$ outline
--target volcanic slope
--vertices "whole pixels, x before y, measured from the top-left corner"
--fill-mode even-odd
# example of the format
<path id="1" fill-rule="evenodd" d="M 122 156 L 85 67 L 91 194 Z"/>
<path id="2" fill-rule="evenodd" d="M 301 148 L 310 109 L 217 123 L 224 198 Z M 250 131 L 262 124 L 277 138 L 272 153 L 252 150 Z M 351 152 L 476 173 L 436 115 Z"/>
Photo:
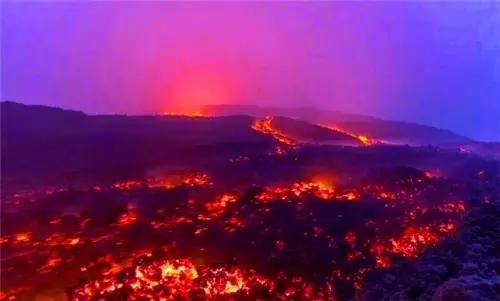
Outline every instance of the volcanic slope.
<path id="1" fill-rule="evenodd" d="M 350 300 L 364 285 L 366 277 L 370 278 L 388 269 L 396 269 L 405 262 L 418 258 L 425 250 L 451 235 L 459 225 L 463 215 L 485 202 L 490 195 L 498 195 L 499 179 L 470 169 L 471 180 L 437 178 L 411 167 L 381 170 L 355 182 L 340 186 L 298 178 L 291 182 L 276 181 L 264 186 L 247 185 L 240 187 L 227 184 L 226 179 L 201 172 L 188 174 L 179 184 L 169 183 L 167 179 L 158 178 L 113 183 L 110 187 L 96 186 L 86 190 L 61 189 L 44 194 L 18 193 L 4 200 L 2 208 L 2 294 L 7 299 L 13 297 L 22 300 L 47 299 L 54 294 L 60 294 L 68 287 L 68 300 L 138 300 L 142 297 L 159 300 Z M 267 164 L 268 170 L 275 169 L 273 165 Z M 235 164 L 233 170 L 243 167 Z"/>
<path id="2" fill-rule="evenodd" d="M 293 108 L 269 107 L 264 107 L 241 105 L 212 105 L 203 107 L 201 111 L 206 114 L 216 116 L 220 116 L 237 115 L 242 114 L 261 117 L 268 116 L 282 116 L 305 121 L 310 123 L 334 127 L 356 135 L 366 136 L 374 140 L 397 144 L 424 145 L 437 145 L 449 143 L 466 143 L 471 142 L 471 139 L 444 129 L 419 124 L 397 121 L 385 120 L 369 116 L 355 114 L 351 114 L 309 107 Z"/>
<path id="3" fill-rule="evenodd" d="M 241 116 L 221 118 L 89 116 L 73 111 L 66 120 L 59 110 L 49 109 L 51 116 L 34 126 L 22 123 L 16 128 L 10 128 L 9 145 L 39 136 L 52 142 L 64 137 L 64 143 L 105 132 L 98 146 L 104 147 L 126 137 L 128 143 L 140 144 L 144 135 L 164 134 L 161 138 L 182 136 L 182 126 L 164 129 L 173 120 L 197 124 L 192 135 L 205 141 L 226 136 L 237 141 L 245 140 L 235 128 L 223 129 L 221 135 L 210 132 L 239 123 L 223 123 L 229 120 L 242 122 L 238 129 L 254 137 L 252 148 L 263 143 L 274 152 L 252 155 L 245 153 L 209 168 L 186 172 L 178 177 L 165 176 L 136 178 L 78 188 L 63 185 L 37 192 L 20 190 L 8 195 L 2 189 L 1 283 L 0 299 L 45 300 L 66 294 L 68 300 L 141 300 L 145 299 L 162 300 L 352 300 L 374 277 L 418 259 L 425 250 L 452 235 L 460 227 L 463 216 L 500 194 L 500 165 L 472 155 L 426 148 L 390 146 L 346 147 L 303 145 L 288 141 L 288 135 L 298 133 L 269 118 L 258 119 Z M 177 164 L 180 157 L 203 162 L 220 155 L 219 151 L 235 142 L 221 142 L 212 148 L 197 144 L 188 155 L 186 149 L 176 150 L 166 163 Z M 425 167 L 416 169 L 408 166 L 432 166 L 441 171 L 448 163 L 453 164 L 454 173 L 438 177 Z M 92 157 L 76 153 L 75 160 Z M 148 141 L 147 146 L 153 150 L 157 145 Z M 144 157 L 155 151 L 145 148 Z M 283 147 L 284 151 L 273 151 L 276 145 Z M 164 126 L 159 128 L 150 125 L 159 123 Z M 123 166 L 132 168 L 128 161 Z"/>
<path id="4" fill-rule="evenodd" d="M 342 132 L 336 129 L 332 129 L 325 127 L 313 124 L 300 120 L 293 119 L 286 117 L 266 117 L 262 118 L 256 118 L 252 125 L 253 129 L 272 136 L 277 140 L 287 145 L 306 144 L 332 144 L 358 146 L 363 144 L 358 138 Z"/>
<path id="5" fill-rule="evenodd" d="M 93 116 L 79 112 L 41 106 L 29 106 L 5 101 L 1 105 L 2 175 L 9 175 L 75 171 L 90 170 L 111 170 L 126 167 L 126 173 L 136 170 L 142 175 L 147 168 L 168 162 L 179 165 L 195 160 L 200 157 L 220 156 L 225 161 L 243 150 L 254 150 L 260 152 L 272 148 L 276 143 L 273 138 L 251 129 L 252 117 L 237 116 L 214 118 L 197 118 L 170 116 L 142 116 L 134 117 L 122 115 L 103 115 Z M 217 149 L 204 154 L 204 146 L 210 146 Z"/>
<path id="6" fill-rule="evenodd" d="M 257 119 L 247 116 L 203 117 L 173 116 L 88 115 L 80 112 L 42 106 L 29 106 L 12 102 L 1 102 L 2 175 L 13 176 L 38 173 L 36 178 L 45 178 L 47 172 L 60 173 L 90 171 L 119 170 L 129 176 L 142 175 L 150 168 L 167 163 L 184 168 L 199 164 L 219 163 L 241 155 L 263 154 L 286 142 L 276 138 L 276 134 L 289 137 L 294 143 L 320 141 L 356 144 L 355 139 L 341 133 L 287 118 L 277 118 L 267 124 L 267 131 L 258 130 L 253 126 Z"/>

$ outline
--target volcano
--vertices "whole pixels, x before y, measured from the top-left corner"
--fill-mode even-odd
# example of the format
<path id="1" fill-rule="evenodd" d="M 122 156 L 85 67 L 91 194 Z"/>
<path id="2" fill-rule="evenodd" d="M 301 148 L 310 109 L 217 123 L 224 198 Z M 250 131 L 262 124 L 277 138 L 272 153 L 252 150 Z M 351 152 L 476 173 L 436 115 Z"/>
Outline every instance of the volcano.
<path id="1" fill-rule="evenodd" d="M 191 114 L 181 113 L 152 116 L 87 115 L 81 112 L 4 102 L 1 109 L 2 119 L 1 300 L 299 300 L 447 300 L 447 296 L 459 294 L 464 298 L 491 300 L 499 283 L 497 274 L 498 248 L 498 197 L 500 193 L 500 164 L 496 159 L 441 146 L 412 146 L 383 142 L 391 135 L 381 136 L 354 128 L 340 128 L 341 119 L 327 120 L 318 115 L 313 119 L 267 111 L 263 114 L 250 110 L 244 115 L 229 112 Z M 429 140 L 449 141 L 459 137 L 447 131 L 423 127 Z M 368 117 L 343 116 L 376 123 Z M 463 252 L 463 242 L 467 242 L 467 252 Z"/>

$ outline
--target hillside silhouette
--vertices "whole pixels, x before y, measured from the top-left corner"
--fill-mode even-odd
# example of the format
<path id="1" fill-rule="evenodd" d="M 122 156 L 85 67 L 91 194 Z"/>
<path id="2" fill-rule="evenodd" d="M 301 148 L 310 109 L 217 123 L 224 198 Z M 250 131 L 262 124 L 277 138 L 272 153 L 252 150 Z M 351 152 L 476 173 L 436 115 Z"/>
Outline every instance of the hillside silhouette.
<path id="1" fill-rule="evenodd" d="M 466 143 L 471 142 L 471 139 L 448 130 L 438 128 L 419 124 L 399 121 L 385 120 L 369 116 L 332 111 L 308 107 L 291 108 L 271 107 L 263 107 L 248 105 L 212 105 L 203 107 L 203 111 L 210 115 L 224 116 L 244 114 L 254 116 L 282 116 L 305 121 L 310 123 L 330 125 L 334 125 L 359 135 L 365 135 L 373 139 L 390 141 L 400 144 L 429 145 L 434 145 L 450 143 Z"/>

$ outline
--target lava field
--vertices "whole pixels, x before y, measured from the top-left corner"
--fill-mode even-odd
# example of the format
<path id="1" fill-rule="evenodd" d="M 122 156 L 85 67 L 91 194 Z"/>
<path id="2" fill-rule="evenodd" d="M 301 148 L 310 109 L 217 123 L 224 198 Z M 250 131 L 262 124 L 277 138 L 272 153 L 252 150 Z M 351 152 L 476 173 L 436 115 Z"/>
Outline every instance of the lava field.
<path id="1" fill-rule="evenodd" d="M 49 191 L 27 192 L 4 196 L 2 210 L 2 300 L 150 300 L 350 300 L 363 288 L 366 280 L 375 278 L 394 264 L 418 259 L 426 249 L 453 235 L 460 226 L 463 216 L 499 194 L 497 183 L 486 178 L 483 171 L 473 171 L 474 182 L 434 176 L 429 172 L 406 167 L 397 167 L 389 169 L 381 169 L 349 184 L 336 185 L 334 180 L 320 180 L 314 175 L 294 181 L 277 181 L 268 185 L 227 185 L 224 180 L 202 171 L 189 171 L 174 181 L 168 177 L 153 177 L 82 189 L 54 189 Z M 229 162 L 235 172 L 253 158 L 241 157 Z M 279 149 L 268 157 L 294 156 L 295 149 Z"/>
<path id="2" fill-rule="evenodd" d="M 247 136 L 257 138 L 246 149 L 234 143 L 213 142 L 190 153 L 172 152 L 178 159 L 191 162 L 192 166 L 173 171 L 147 172 L 145 176 L 113 181 L 89 179 L 77 185 L 37 189 L 2 189 L 1 282 L 1 300 L 351 300 L 388 300 L 387 294 L 404 294 L 399 300 L 428 300 L 444 278 L 440 278 L 426 289 L 393 284 L 395 276 L 422 282 L 422 274 L 413 270 L 402 272 L 402 266 L 410 266 L 460 232 L 468 215 L 493 202 L 500 196 L 500 176 L 498 162 L 471 154 L 430 147 L 396 146 L 337 128 L 279 118 L 239 118 L 238 125 L 253 129 Z M 228 129 L 221 122 L 236 121 L 232 119 L 180 119 L 172 122 L 199 122 L 193 133 L 215 123 L 215 129 Z M 103 162 L 132 152 L 117 150 L 103 157 Z M 145 156 L 134 163 L 154 164 Z M 488 254 L 497 251 L 495 243 L 485 242 L 491 246 Z M 468 270 L 462 266 L 450 268 L 449 278 L 457 269 Z M 219 141 L 213 137 L 198 133 L 207 141 Z M 230 137 L 242 136 L 236 131 L 225 133 Z M 388 293 L 370 296 L 371 291 L 384 291 Z M 263 155 L 261 148 L 269 149 Z M 130 119 L 135 123 L 143 119 Z"/>

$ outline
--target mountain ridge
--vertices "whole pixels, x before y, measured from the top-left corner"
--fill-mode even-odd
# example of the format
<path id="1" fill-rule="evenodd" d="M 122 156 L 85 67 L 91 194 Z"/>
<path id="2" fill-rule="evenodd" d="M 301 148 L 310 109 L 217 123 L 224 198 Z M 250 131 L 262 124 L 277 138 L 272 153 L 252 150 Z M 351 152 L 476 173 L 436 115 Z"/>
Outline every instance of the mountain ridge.
<path id="1" fill-rule="evenodd" d="M 247 115 L 256 116 L 280 116 L 303 120 L 311 123 L 320 124 L 330 124 L 344 129 L 357 135 L 365 135 L 371 138 L 382 140 L 391 140 L 395 141 L 399 144 L 413 144 L 422 145 L 431 144 L 464 143 L 472 142 L 474 140 L 449 130 L 421 124 L 401 121 L 387 120 L 365 115 L 347 113 L 336 111 L 323 110 L 318 108 L 310 107 L 289 108 L 281 107 L 263 107 L 248 105 L 224 105 L 209 105 L 202 108 L 208 115 L 232 115 L 239 114 L 244 111 Z"/>
<path id="2" fill-rule="evenodd" d="M 357 135 L 365 135 L 371 138 L 381 140 L 391 140 L 398 144 L 408 144 L 427 145 L 463 143 L 479 142 L 457 133 L 450 130 L 418 123 L 383 119 L 371 116 L 323 109 L 309 106 L 299 107 L 289 107 L 244 105 L 221 104 L 217 105 L 207 105 L 200 107 L 205 116 L 243 116 L 264 117 L 268 116 L 279 117 L 285 117 L 304 121 L 318 125 L 332 125 L 344 129 Z M 120 115 L 114 114 L 92 115 L 79 111 L 41 105 L 26 105 L 21 103 L 10 101 L 0 101 L 2 109 L 6 109 L 20 106 L 40 109 L 46 111 L 50 109 L 59 112 L 63 111 L 80 117 L 85 116 L 117 116 L 140 117 L 133 115 Z M 151 115 L 140 115 L 144 117 L 156 115 Z M 184 109 L 189 112 L 189 108 Z"/>

